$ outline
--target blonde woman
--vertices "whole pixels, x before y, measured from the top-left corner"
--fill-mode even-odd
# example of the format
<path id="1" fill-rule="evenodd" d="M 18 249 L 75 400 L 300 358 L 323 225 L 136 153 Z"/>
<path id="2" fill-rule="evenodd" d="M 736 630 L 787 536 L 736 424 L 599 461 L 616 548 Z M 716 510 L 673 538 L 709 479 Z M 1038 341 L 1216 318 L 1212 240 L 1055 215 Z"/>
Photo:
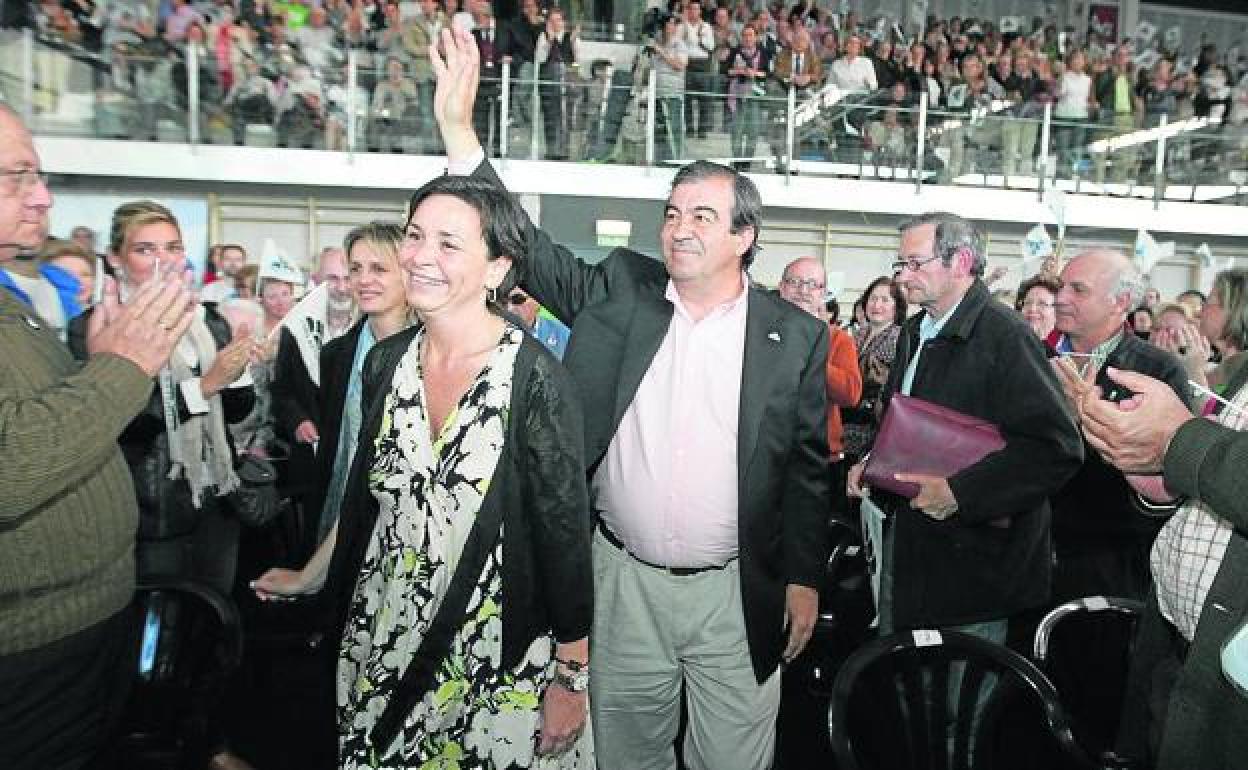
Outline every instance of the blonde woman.
<path id="1" fill-rule="evenodd" d="M 315 593 L 323 586 L 336 534 L 335 527 L 362 420 L 361 375 L 364 359 L 376 344 L 410 325 L 411 314 L 406 302 L 404 276 L 399 263 L 399 248 L 403 230 L 395 224 L 375 223 L 354 228 L 345 238 L 351 294 L 363 317 L 348 332 L 326 344 L 320 354 L 323 381 L 319 389 L 320 409 L 326 425 L 317 449 L 313 489 L 306 501 L 307 511 L 316 518 L 318 550 L 302 569 L 273 568 L 251 583 L 259 598 L 266 600 Z"/>
<path id="2" fill-rule="evenodd" d="M 235 471 L 235 452 L 227 427 L 244 419 L 254 404 L 253 388 L 238 381 L 253 356 L 254 342 L 249 329 L 240 329 L 236 335 L 212 305 L 203 305 L 178 343 L 166 369 L 156 379 L 147 407 L 122 431 L 119 442 L 132 472 L 140 516 L 136 556 L 139 577 L 188 578 L 205 583 L 227 597 L 231 594 L 238 553 L 239 524 L 223 498 L 240 484 Z M 107 258 L 116 275 L 123 303 L 150 280 L 187 270 L 186 249 L 178 221 L 166 207 L 151 201 L 136 201 L 119 206 L 113 214 Z M 200 759 L 227 767 L 245 767 L 227 750 L 222 724 L 210 703 L 199 727 L 190 738 L 190 751 Z M 70 345 L 77 358 L 85 359 L 88 312 L 71 323 Z"/>

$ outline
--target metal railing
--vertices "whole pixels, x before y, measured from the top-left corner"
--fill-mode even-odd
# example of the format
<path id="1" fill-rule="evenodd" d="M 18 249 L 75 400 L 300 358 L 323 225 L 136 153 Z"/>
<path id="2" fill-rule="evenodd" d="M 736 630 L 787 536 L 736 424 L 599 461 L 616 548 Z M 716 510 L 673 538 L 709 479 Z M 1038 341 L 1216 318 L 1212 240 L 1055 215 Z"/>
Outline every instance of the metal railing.
<path id="1" fill-rule="evenodd" d="M 751 171 L 901 181 L 915 185 L 942 184 L 1032 190 L 1040 197 L 1046 189 L 1141 198 L 1241 204 L 1248 202 L 1248 134 L 1243 127 L 1154 114 L 1145 120 L 1115 115 L 1097 123 L 1055 119 L 1051 106 L 994 102 L 955 113 L 930 108 L 925 92 L 915 104 L 890 104 L 887 92 L 853 93 L 834 88 L 800 89 L 775 82 L 744 87 L 719 77 L 716 89 L 704 91 L 670 87 L 646 65 L 623 71 L 609 66 L 541 65 L 504 60 L 482 77 L 475 120 L 484 145 L 496 157 L 671 167 L 696 158 L 716 159 Z M 38 37 L 29 30 L 0 30 L 0 97 L 18 109 L 36 133 L 182 142 L 328 148 L 348 152 L 441 153 L 441 146 L 431 116 L 432 80 L 415 81 L 408 72 L 390 73 L 390 59 L 358 48 L 342 52 L 345 65 L 298 79 L 287 61 L 273 71 L 219 72 L 215 58 L 190 47 L 163 52 L 118 48 L 102 55 Z"/>

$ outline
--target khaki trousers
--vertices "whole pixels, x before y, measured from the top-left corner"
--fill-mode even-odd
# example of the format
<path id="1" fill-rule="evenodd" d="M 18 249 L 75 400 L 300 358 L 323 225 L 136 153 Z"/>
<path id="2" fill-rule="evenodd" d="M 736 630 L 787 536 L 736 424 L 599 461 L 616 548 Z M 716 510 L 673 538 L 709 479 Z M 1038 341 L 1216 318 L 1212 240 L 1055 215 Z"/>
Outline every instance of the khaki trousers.
<path id="1" fill-rule="evenodd" d="M 738 566 L 736 559 L 723 568 L 680 577 L 642 563 L 605 540 L 600 532 L 594 533 L 595 615 L 591 644 L 591 705 L 598 770 L 673 770 L 677 767 L 673 746 L 678 732 L 682 683 L 686 694 L 688 722 L 683 748 L 684 763 L 691 770 L 757 770 L 771 766 L 775 744 L 775 723 L 780 701 L 779 668 L 760 686 L 755 679 L 746 638 Z"/>

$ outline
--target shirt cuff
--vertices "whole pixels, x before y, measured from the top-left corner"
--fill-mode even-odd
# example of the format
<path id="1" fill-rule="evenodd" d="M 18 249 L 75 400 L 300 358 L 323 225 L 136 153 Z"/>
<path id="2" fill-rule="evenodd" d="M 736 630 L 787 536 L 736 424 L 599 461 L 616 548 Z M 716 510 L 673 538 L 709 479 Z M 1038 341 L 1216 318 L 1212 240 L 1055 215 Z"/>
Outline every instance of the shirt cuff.
<path id="1" fill-rule="evenodd" d="M 473 172 L 485 159 L 485 154 L 483 149 L 478 149 L 473 153 L 465 158 L 457 160 L 448 160 L 447 173 L 453 176 L 470 176 Z"/>
<path id="2" fill-rule="evenodd" d="M 202 415 L 210 412 L 210 407 L 203 395 L 201 378 L 197 377 L 183 381 L 179 385 L 188 412 L 192 415 Z"/>

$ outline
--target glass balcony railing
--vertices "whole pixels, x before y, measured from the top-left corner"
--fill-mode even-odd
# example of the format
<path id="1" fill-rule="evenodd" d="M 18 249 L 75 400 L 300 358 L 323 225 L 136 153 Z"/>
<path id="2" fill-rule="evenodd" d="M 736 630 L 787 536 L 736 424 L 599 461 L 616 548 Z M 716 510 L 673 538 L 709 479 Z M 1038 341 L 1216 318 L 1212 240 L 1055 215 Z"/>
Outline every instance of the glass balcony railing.
<path id="1" fill-rule="evenodd" d="M 788 88 L 778 82 L 737 87 L 719 78 L 721 90 L 706 91 L 669 87 L 652 74 L 642 76 L 601 63 L 568 66 L 507 62 L 484 72 L 473 122 L 492 157 L 674 167 L 695 158 L 713 159 L 755 172 L 820 176 L 1040 191 L 1052 187 L 1085 194 L 1236 204 L 1248 203 L 1248 131 L 1242 126 L 1160 115 L 1108 115 L 1082 123 L 1056 119 L 1047 107 L 998 101 L 958 113 L 928 108 L 927 103 L 894 104 L 887 92 L 851 93 L 828 86 L 818 89 Z M 194 48 L 121 42 L 94 54 L 72 44 L 42 39 L 30 31 L 0 30 L 0 98 L 23 114 L 36 134 L 268 147 L 300 147 L 351 152 L 438 154 L 443 151 L 432 118 L 433 84 L 426 71 L 398 57 L 352 49 L 331 58 L 332 66 L 314 68 L 278 51 L 222 69 L 214 52 Z"/>

